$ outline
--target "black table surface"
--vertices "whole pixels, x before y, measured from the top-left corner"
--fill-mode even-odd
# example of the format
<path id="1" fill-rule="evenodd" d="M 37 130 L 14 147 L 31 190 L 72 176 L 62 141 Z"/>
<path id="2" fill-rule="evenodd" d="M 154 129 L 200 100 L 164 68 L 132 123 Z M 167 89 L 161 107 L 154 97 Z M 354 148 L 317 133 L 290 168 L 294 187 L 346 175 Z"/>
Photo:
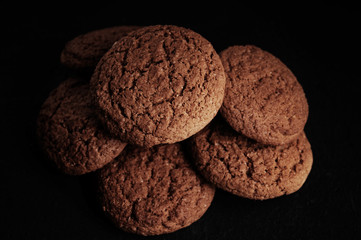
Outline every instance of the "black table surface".
<path id="1" fill-rule="evenodd" d="M 358 33 L 360 29 L 357 7 L 321 7 L 292 5 L 284 9 L 280 9 L 226 5 L 217 2 L 212 8 L 171 6 L 127 7 L 122 4 L 91 4 L 86 8 L 57 4 L 46 6 L 16 6 L 2 7 L 1 24 L 1 48 L 0 119 L 1 123 L 0 200 L 0 239 L 287 239 L 360 239 L 361 218 L 360 125 L 360 73 L 360 58 Z M 59 64 L 60 53 L 66 42 L 78 35 L 93 30 L 118 25 L 150 25 L 171 24 L 189 28 L 199 33 L 211 42 L 216 50 L 220 51 L 232 45 L 252 44 L 270 52 L 281 59 L 294 73 L 303 87 L 309 103 L 309 117 L 305 130 L 313 149 L 314 161 L 312 170 L 304 186 L 296 193 L 270 200 L 256 201 L 241 198 L 218 189 L 211 206 L 202 218 L 187 228 L 166 235 L 147 237 L 126 233 L 114 227 L 103 214 L 95 199 L 94 186 L 94 174 L 79 176 L 69 176 L 61 173 L 46 161 L 36 141 L 36 119 L 40 106 L 51 90 L 69 75 Z"/>

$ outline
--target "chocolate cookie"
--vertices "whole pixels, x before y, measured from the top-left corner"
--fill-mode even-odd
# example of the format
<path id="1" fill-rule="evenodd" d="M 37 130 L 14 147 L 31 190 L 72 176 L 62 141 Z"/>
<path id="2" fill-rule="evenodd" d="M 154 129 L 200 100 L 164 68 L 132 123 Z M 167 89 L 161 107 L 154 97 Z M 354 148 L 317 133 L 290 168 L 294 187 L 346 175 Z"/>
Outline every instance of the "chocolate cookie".
<path id="1" fill-rule="evenodd" d="M 204 181 L 191 167 L 183 153 L 179 143 L 156 146 L 149 149 L 139 148 L 129 145 L 117 159 L 101 169 L 99 175 L 100 183 L 99 187 L 100 201 L 105 212 L 115 224 L 118 227 L 126 231 L 143 235 L 156 235 L 169 233 L 188 226 L 199 219 L 206 211 L 210 205 L 213 199 L 215 191 L 214 186 Z"/>
<path id="2" fill-rule="evenodd" d="M 200 35 L 190 30 L 181 27 L 156 25 L 142 28 L 132 32 L 115 43 L 111 49 L 103 56 L 96 68 L 91 80 L 91 88 L 94 99 L 99 111 L 99 115 L 110 131 L 120 137 L 123 141 L 141 146 L 150 147 L 157 144 L 178 142 L 191 136 L 207 125 L 217 113 L 223 101 L 225 84 L 225 76 L 223 67 L 219 57 L 210 43 Z"/>
<path id="3" fill-rule="evenodd" d="M 305 95 L 301 86 L 291 71 L 277 58 L 269 53 L 254 46 L 234 46 L 228 48 L 220 53 L 221 59 L 227 76 L 226 91 L 223 104 L 220 111 L 222 115 L 226 120 L 236 131 L 240 132 L 248 137 L 265 144 L 278 145 L 287 143 L 295 139 L 303 130 L 308 117 L 308 105 Z"/>
<path id="4" fill-rule="evenodd" d="M 78 79 L 68 79 L 62 83 L 54 90 L 51 93 L 42 106 L 38 118 L 38 135 L 43 148 L 48 156 L 55 162 L 59 169 L 68 174 L 78 175 L 93 171 L 102 167 L 120 154 L 126 144 L 109 136 L 103 129 L 96 117 L 91 101 L 88 84 Z"/>
<path id="5" fill-rule="evenodd" d="M 236 132 L 223 121 L 213 122 L 213 123 L 192 137 L 190 141 L 196 165 L 205 178 L 220 188 L 239 196 L 252 199 L 262 200 L 274 198 L 283 195 L 292 193 L 298 190 L 304 183 L 312 167 L 313 159 L 311 147 L 303 131 L 292 143 L 277 146 L 263 145 L 252 140 Z"/>
<path id="6" fill-rule="evenodd" d="M 62 52 L 60 60 L 63 65 L 72 69 L 88 69 L 94 68 L 102 56 L 110 49 L 114 42 L 118 40 L 124 36 L 131 31 L 140 28 L 139 26 L 116 26 L 90 32 L 79 36 L 68 42 Z"/>

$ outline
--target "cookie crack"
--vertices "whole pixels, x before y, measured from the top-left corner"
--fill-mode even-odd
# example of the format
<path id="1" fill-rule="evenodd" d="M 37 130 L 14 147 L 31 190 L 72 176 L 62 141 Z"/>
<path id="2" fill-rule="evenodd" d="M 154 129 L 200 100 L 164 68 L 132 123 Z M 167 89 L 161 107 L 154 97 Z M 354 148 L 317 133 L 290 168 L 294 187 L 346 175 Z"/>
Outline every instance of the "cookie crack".
<path id="1" fill-rule="evenodd" d="M 247 161 L 247 168 L 248 166 L 246 173 L 247 177 L 254 181 L 256 180 L 253 178 L 254 168 L 253 160 L 249 157 L 248 157 L 247 153 L 244 153 L 243 155 Z"/>
<path id="2" fill-rule="evenodd" d="M 217 153 L 217 157 L 222 164 L 223 164 L 231 178 L 235 178 L 235 174 L 231 171 L 230 166 L 230 165 L 229 161 L 225 161 L 226 159 L 229 160 L 228 158 L 224 159 L 226 158 L 220 156 L 220 152 L 218 149 Z M 228 152 L 226 146 L 221 142 L 217 143 L 214 144 L 218 146 L 221 147 L 224 152 Z"/>

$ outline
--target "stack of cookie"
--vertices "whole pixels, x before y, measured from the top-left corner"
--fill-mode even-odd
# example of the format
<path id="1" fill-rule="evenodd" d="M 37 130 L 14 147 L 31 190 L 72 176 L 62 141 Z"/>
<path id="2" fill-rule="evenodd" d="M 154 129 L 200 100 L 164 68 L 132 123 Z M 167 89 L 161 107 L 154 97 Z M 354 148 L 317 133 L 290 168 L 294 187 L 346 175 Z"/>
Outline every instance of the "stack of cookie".
<path id="1" fill-rule="evenodd" d="M 292 73 L 279 59 L 254 46 L 233 46 L 217 54 L 210 42 L 197 33 L 181 27 L 165 25 L 143 27 L 123 26 L 95 31 L 78 37 L 67 43 L 61 55 L 61 62 L 67 67 L 81 72 L 92 71 L 91 79 L 70 78 L 59 85 L 50 95 L 41 108 L 38 120 L 38 136 L 45 152 L 64 173 L 78 175 L 98 170 L 100 201 L 104 211 L 117 226 L 126 231 L 144 235 L 157 235 L 172 232 L 190 225 L 201 217 L 211 204 L 217 187 L 239 196 L 254 199 L 269 199 L 297 191 L 308 177 L 312 164 L 312 150 L 303 131 L 308 115 L 308 106 L 302 88 Z"/>
<path id="2" fill-rule="evenodd" d="M 313 160 L 311 148 L 303 130 L 308 117 L 308 105 L 303 89 L 293 74 L 280 60 L 269 53 L 254 46 L 232 46 L 220 53 L 227 78 L 225 97 L 220 112 L 223 118 L 218 120 L 191 138 L 192 150 L 197 167 L 204 177 L 218 187 L 242 197 L 261 200 L 268 199 L 295 192 L 303 185 L 311 169 Z"/>

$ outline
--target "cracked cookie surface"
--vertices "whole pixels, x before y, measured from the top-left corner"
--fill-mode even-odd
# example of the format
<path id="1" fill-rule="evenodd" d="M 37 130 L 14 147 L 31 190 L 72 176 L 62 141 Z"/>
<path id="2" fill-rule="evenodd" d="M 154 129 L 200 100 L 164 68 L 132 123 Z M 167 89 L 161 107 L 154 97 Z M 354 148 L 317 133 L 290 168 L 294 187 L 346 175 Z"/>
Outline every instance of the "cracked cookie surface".
<path id="1" fill-rule="evenodd" d="M 313 159 L 311 147 L 303 131 L 292 143 L 278 146 L 263 145 L 236 132 L 222 120 L 217 119 L 200 132 L 195 135 L 190 139 L 190 143 L 196 166 L 205 178 L 220 188 L 239 196 L 251 199 L 263 200 L 277 197 L 283 195 L 291 194 L 301 188 L 311 170 Z"/>
<path id="2" fill-rule="evenodd" d="M 287 143 L 295 139 L 303 130 L 308 117 L 308 104 L 303 89 L 292 72 L 277 58 L 271 54 L 257 47 L 250 45 L 245 46 L 234 46 L 226 49 L 220 53 L 221 58 L 227 77 L 225 97 L 220 112 L 233 129 L 257 141 L 265 144 L 278 145 Z"/>
<path id="3" fill-rule="evenodd" d="M 99 116 L 111 132 L 120 137 L 123 141 L 141 146 L 150 147 L 159 144 L 179 142 L 193 135 L 209 123 L 217 113 L 223 101 L 225 85 L 225 76 L 223 67 L 219 57 L 210 43 L 200 35 L 188 29 L 180 27 L 165 25 L 156 25 L 142 28 L 132 32 L 114 44 L 112 48 L 101 59 L 96 68 L 91 80 L 91 87 L 94 101 L 98 108 Z"/>
<path id="4" fill-rule="evenodd" d="M 69 68 L 74 69 L 90 69 L 95 67 L 103 55 L 111 48 L 115 41 L 117 41 L 128 33 L 134 30 L 141 28 L 140 26 L 116 26 L 97 30 L 86 33 L 76 37 L 68 42 L 66 44 L 61 54 L 60 60 L 63 65 Z"/>
<path id="5" fill-rule="evenodd" d="M 210 205 L 213 199 L 215 191 L 214 186 L 208 183 L 193 170 L 183 153 L 179 143 L 173 144 L 161 145 L 148 149 L 141 148 L 129 145 L 127 147 L 116 160 L 110 163 L 99 171 L 99 185 L 100 201 L 105 212 L 115 224 L 118 227 L 126 231 L 143 235 L 157 235 L 172 232 L 188 226 L 199 219 L 206 211 Z"/>
<path id="6" fill-rule="evenodd" d="M 43 104 L 39 113 L 37 124 L 37 131 L 41 145 L 50 159 L 54 161 L 59 169 L 68 174 L 78 175 L 90 172 L 99 169 L 119 155 L 126 144 L 110 136 L 102 127 L 99 121 L 96 117 L 89 93 L 89 88 L 88 83 L 81 81 L 80 79 L 70 78 L 63 82 L 55 89 L 50 94 Z"/>

